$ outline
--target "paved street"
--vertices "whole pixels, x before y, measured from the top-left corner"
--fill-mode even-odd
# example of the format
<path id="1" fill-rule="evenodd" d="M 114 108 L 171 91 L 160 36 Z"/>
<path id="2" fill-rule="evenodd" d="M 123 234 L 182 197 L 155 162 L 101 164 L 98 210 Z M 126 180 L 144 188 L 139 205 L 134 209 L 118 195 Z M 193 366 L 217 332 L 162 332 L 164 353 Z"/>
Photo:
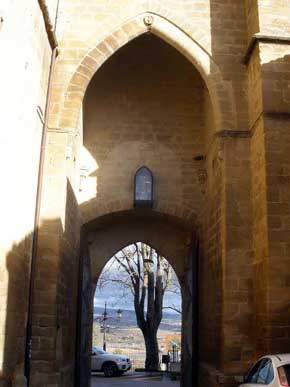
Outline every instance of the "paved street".
<path id="1" fill-rule="evenodd" d="M 119 377 L 110 378 L 106 378 L 101 374 L 94 374 L 92 377 L 92 382 L 91 386 L 94 387 L 136 387 L 138 382 L 138 387 L 164 387 L 169 386 L 176 387 L 180 386 L 178 381 L 172 381 L 166 377 L 158 376 L 147 376 L 141 373 L 134 373 L 127 376 L 126 375 Z"/>

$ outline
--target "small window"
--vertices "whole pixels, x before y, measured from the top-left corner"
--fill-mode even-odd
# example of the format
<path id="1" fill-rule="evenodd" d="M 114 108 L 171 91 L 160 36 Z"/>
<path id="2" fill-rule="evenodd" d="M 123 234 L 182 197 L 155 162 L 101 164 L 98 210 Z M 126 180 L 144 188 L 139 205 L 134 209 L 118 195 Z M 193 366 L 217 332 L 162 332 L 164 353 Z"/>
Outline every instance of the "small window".
<path id="1" fill-rule="evenodd" d="M 270 365 L 269 372 L 267 377 L 266 384 L 270 384 L 273 381 L 274 377 L 274 370 L 273 366 L 272 361 L 270 361 Z"/>
<path id="2" fill-rule="evenodd" d="M 250 371 L 246 379 L 246 383 L 261 384 L 267 385 L 271 383 L 273 381 L 274 377 L 274 371 L 273 367 L 272 362 L 270 359 L 264 358 L 254 365 Z"/>
<path id="3" fill-rule="evenodd" d="M 253 366 L 248 375 L 246 379 L 246 383 L 256 383 L 257 381 L 257 380 L 259 369 L 263 361 L 263 359 L 261 360 Z"/>
<path id="4" fill-rule="evenodd" d="M 271 367 L 271 361 L 268 359 L 264 359 L 263 363 L 262 363 L 260 368 L 259 371 L 257 379 L 257 383 L 260 384 L 268 384 L 267 382 L 269 371 Z"/>
<path id="5" fill-rule="evenodd" d="M 152 207 L 153 203 L 153 175 L 150 169 L 144 166 L 139 169 L 138 170 L 135 175 L 134 188 L 134 206 L 137 207 Z"/>

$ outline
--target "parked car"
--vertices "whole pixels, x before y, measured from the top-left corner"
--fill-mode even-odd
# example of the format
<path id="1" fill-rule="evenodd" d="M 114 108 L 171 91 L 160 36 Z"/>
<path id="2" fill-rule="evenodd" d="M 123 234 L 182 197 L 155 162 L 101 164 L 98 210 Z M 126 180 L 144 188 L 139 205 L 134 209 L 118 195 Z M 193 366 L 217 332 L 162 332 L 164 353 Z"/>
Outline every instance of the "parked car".
<path id="1" fill-rule="evenodd" d="M 131 361 L 127 356 L 115 354 L 111 354 L 93 345 L 92 351 L 91 362 L 91 370 L 97 372 L 103 372 L 106 377 L 110 377 L 120 375 L 127 371 L 131 368 Z"/>
<path id="2" fill-rule="evenodd" d="M 254 364 L 245 378 L 244 383 L 239 387 L 256 387 L 259 385 L 263 385 L 271 387 L 284 387 L 290 386 L 290 354 L 283 354 L 279 355 L 271 355 L 263 357 Z"/>

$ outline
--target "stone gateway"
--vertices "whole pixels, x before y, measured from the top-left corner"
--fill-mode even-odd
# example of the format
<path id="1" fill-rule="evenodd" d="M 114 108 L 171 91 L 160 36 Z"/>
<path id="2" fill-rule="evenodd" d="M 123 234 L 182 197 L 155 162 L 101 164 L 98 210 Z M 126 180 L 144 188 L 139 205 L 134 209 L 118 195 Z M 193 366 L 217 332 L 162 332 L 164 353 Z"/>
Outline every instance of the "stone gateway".
<path id="1" fill-rule="evenodd" d="M 290 0 L 26 0 L 21 2 L 5 1 L 0 6 L 0 102 L 1 216 L 0 251 L 0 387 L 89 387 L 93 307 L 93 296 L 98 278 L 105 264 L 115 252 L 132 243 L 141 241 L 153 247 L 169 260 L 177 274 L 182 287 L 182 387 L 236 387 L 251 363 L 261 355 L 290 351 Z M 153 176 L 147 206 L 134 201 L 134 177 L 143 166 Z"/>

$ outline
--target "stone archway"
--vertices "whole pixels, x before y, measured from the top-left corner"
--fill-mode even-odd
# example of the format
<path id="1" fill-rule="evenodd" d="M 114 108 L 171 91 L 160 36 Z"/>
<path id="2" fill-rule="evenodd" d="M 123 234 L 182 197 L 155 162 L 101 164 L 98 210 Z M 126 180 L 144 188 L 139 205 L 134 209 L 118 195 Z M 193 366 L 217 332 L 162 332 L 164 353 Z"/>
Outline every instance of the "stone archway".
<path id="1" fill-rule="evenodd" d="M 81 140 L 76 141 L 77 127 L 82 140 L 82 130 L 78 123 L 84 96 L 88 85 L 96 72 L 104 62 L 130 40 L 150 32 L 168 42 L 191 61 L 190 68 L 197 68 L 209 90 L 214 110 L 215 132 L 235 129 L 235 108 L 231 93 L 231 83 L 226 82 L 208 53 L 182 30 L 162 17 L 146 13 L 138 16 L 124 24 L 112 34 L 97 45 L 81 62 L 70 82 L 64 97 L 65 102 L 59 101 L 60 108 L 59 129 L 51 130 L 48 141 L 48 154 L 46 164 L 47 183 L 45 195 L 49 195 L 49 199 L 44 202 L 42 212 L 46 216 L 53 214 L 61 219 L 62 230 L 50 231 L 49 238 L 43 233 L 44 246 L 52 241 L 55 251 L 49 251 L 48 255 L 64 261 L 63 256 L 69 261 L 77 255 L 79 250 L 78 237 L 82 225 L 105 214 L 109 216 L 114 212 L 129 210 L 132 206 L 132 195 L 126 191 L 128 200 L 108 200 L 105 194 L 99 208 L 99 201 L 96 196 L 90 202 L 92 210 L 88 217 L 84 219 L 83 214 L 84 203 L 77 202 L 78 198 L 76 179 L 78 171 L 74 159 Z M 220 312 L 222 305 L 220 286 L 223 273 L 218 261 L 223 258 L 224 250 L 222 250 L 223 235 L 220 231 L 224 224 L 224 199 L 222 186 L 224 170 L 222 146 L 218 136 L 212 136 L 212 141 L 208 144 L 211 148 L 206 158 L 209 186 L 205 207 L 200 206 L 203 225 L 202 235 L 205 240 L 205 253 L 209 259 L 205 260 L 204 274 L 205 282 L 215 277 L 214 287 L 218 290 L 213 294 L 210 306 L 216 319 L 212 319 L 204 330 L 204 337 L 210 332 L 214 338 L 222 336 L 222 316 Z M 192 200 L 185 206 L 183 198 L 169 201 L 159 211 L 165 214 L 177 215 L 183 221 L 192 221 L 191 227 L 195 218 L 194 205 L 191 195 L 193 191 L 191 187 L 185 194 Z M 60 280 L 59 288 L 52 289 L 50 296 L 59 302 L 61 313 L 63 305 L 59 293 L 71 286 L 70 279 L 65 270 L 65 265 L 53 268 L 54 276 L 65 280 L 65 287 Z M 65 359 L 52 372 L 54 378 L 69 387 L 73 372 L 73 366 L 71 362 L 69 371 Z M 198 162 L 196 169 L 201 169 L 200 162 L 205 163 L 205 157 L 195 159 L 191 153 L 188 164 L 192 170 L 193 163 Z M 66 320 L 60 320 L 64 330 L 71 322 L 66 314 Z M 68 294 L 66 302 L 75 305 L 72 292 Z M 208 338 L 207 345 L 217 348 L 216 342 Z M 52 320 L 49 322 L 57 332 L 59 323 Z M 194 251 L 187 251 L 184 257 L 196 257 Z M 210 258 L 212 254 L 217 261 L 214 267 Z M 189 333 L 194 331 L 194 326 L 186 328 Z M 80 265 L 81 276 L 83 276 L 83 260 Z M 172 181 L 168 187 L 168 191 L 174 188 Z M 41 376 L 46 381 L 46 369 Z M 177 170 L 177 164 L 173 163 L 173 169 Z M 190 379 L 185 386 L 192 385 Z M 147 238 L 137 238 L 145 242 Z M 87 279 L 91 276 L 87 270 Z M 192 369 L 191 363 L 186 369 Z M 192 309 L 189 304 L 188 313 Z M 219 270 L 213 271 L 216 266 Z"/>
<path id="2" fill-rule="evenodd" d="M 194 278 L 197 278 L 197 256 L 196 251 L 197 243 L 193 225 L 181 219 L 163 214 L 150 210 L 133 210 L 114 213 L 98 218 L 84 226 L 83 247 L 82 268 L 80 272 L 81 278 L 81 290 L 79 310 L 83 316 L 79 316 L 78 338 L 79 342 L 76 369 L 80 371 L 75 386 L 87 386 L 90 375 L 89 353 L 91 345 L 91 337 L 94 290 L 99 276 L 107 261 L 118 251 L 124 247 L 137 241 L 143 241 L 153 247 L 169 260 L 175 271 L 181 285 L 182 295 L 182 373 L 181 386 L 187 387 L 197 381 L 197 350 L 197 332 L 195 328 L 198 324 L 198 316 L 192 312 L 197 310 L 197 294 L 195 290 Z M 90 306 L 88 311 L 88 301 Z"/>
<path id="3" fill-rule="evenodd" d="M 96 71 L 100 68 L 105 61 L 119 49 L 130 41 L 145 33 L 152 33 L 159 37 L 171 45 L 184 55 L 198 70 L 206 85 L 209 91 L 213 107 L 217 132 L 227 130 L 235 130 L 237 125 L 236 118 L 236 108 L 231 83 L 223 79 L 222 75 L 217 65 L 213 60 L 207 51 L 180 28 L 165 18 L 156 14 L 150 13 L 144 13 L 128 21 L 114 31 L 107 37 L 97 44 L 95 48 L 88 52 L 80 62 L 70 81 L 66 90 L 65 97 L 59 116 L 59 126 L 63 129 L 74 131 L 77 128 L 80 117 L 81 106 L 88 85 Z"/>

